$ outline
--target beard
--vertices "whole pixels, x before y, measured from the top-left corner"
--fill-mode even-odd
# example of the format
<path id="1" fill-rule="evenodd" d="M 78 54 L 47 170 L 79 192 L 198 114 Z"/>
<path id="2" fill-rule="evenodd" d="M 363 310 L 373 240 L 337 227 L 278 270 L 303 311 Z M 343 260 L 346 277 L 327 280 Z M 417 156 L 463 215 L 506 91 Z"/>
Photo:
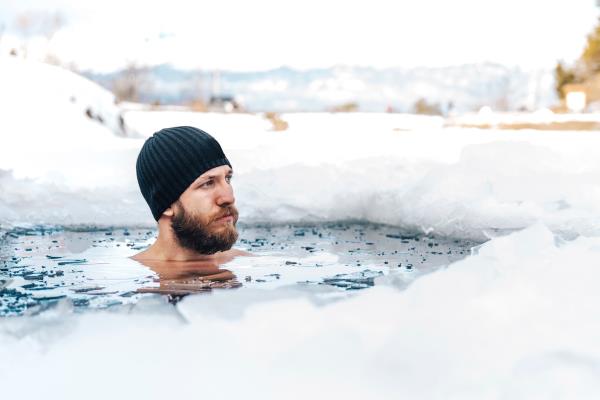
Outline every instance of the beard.
<path id="1" fill-rule="evenodd" d="M 231 249 L 237 240 L 238 234 L 235 227 L 238 217 L 237 209 L 232 205 L 225 206 L 221 208 L 220 212 L 210 218 L 204 219 L 185 210 L 182 204 L 178 201 L 175 213 L 172 218 L 171 225 L 176 238 L 182 247 L 207 255 Z M 215 230 L 213 222 L 225 215 L 231 215 L 233 218 L 233 222 L 223 224 Z"/>

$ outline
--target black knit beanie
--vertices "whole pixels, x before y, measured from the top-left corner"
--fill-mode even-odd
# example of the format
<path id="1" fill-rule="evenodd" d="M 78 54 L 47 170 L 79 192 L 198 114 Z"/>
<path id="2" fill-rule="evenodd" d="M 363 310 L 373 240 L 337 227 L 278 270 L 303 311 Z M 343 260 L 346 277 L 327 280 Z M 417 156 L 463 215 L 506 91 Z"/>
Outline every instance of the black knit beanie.
<path id="1" fill-rule="evenodd" d="M 158 221 L 163 212 L 174 203 L 187 188 L 203 173 L 213 168 L 223 165 L 231 165 L 218 142 L 211 135 L 197 128 L 186 126 L 162 129 L 146 140 L 137 158 L 136 169 L 137 178 L 140 189 L 152 212 L 154 218 Z"/>

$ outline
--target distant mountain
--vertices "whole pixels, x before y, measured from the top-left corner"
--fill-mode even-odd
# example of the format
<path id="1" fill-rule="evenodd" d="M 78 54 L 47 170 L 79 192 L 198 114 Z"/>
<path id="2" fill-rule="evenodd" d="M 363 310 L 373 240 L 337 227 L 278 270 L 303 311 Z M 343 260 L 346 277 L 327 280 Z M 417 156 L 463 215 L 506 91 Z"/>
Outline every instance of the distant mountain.
<path id="1" fill-rule="evenodd" d="M 442 111 L 469 111 L 488 105 L 495 109 L 506 110 L 531 109 L 550 106 L 556 102 L 553 74 L 550 70 L 526 71 L 516 67 L 507 67 L 499 64 L 485 63 L 433 68 L 424 67 L 379 69 L 367 67 L 337 66 L 331 68 L 300 70 L 285 67 L 259 72 L 243 72 L 191 70 L 181 70 L 168 65 L 161 65 L 138 71 L 140 100 L 146 102 L 159 102 L 163 104 L 184 104 L 196 99 L 207 100 L 212 93 L 235 96 L 246 109 L 253 111 L 323 111 L 344 103 L 355 102 L 362 111 L 384 111 L 389 107 L 397 111 L 412 111 L 417 100 L 424 99 L 429 104 L 437 104 Z M 130 71 L 123 70 L 108 74 L 83 73 L 89 78 L 110 89 L 116 79 L 124 79 Z"/>

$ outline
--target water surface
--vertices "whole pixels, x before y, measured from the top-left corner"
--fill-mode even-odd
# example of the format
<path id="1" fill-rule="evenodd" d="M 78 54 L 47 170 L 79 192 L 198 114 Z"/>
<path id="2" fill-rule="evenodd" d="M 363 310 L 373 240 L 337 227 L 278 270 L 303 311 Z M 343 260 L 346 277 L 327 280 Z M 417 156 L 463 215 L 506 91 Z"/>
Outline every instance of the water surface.
<path id="1" fill-rule="evenodd" d="M 37 313 L 60 302 L 68 302 L 75 311 L 133 305 L 144 296 L 163 296 L 166 301 L 175 302 L 184 295 L 228 289 L 260 288 L 267 290 L 290 285 L 303 287 L 319 285 L 333 294 L 345 295 L 353 291 L 365 289 L 390 279 L 398 286 L 406 285 L 420 275 L 465 257 L 477 243 L 403 232 L 391 226 L 355 223 L 331 223 L 322 225 L 240 226 L 240 238 L 236 246 L 256 256 L 240 257 L 222 266 L 182 265 L 167 269 L 151 268 L 128 258 L 150 245 L 156 237 L 156 230 L 120 228 L 110 229 L 70 229 L 55 227 L 39 227 L 13 230 L 4 233 L 0 243 L 0 316 Z"/>

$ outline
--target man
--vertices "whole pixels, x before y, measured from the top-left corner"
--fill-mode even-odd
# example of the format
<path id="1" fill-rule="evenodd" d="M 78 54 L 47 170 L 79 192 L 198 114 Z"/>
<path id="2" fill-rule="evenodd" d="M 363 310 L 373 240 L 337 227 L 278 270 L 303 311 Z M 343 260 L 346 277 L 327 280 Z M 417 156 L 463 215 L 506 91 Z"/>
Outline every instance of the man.
<path id="1" fill-rule="evenodd" d="M 175 280 L 201 275 L 209 279 L 231 279 L 234 275 L 217 267 L 239 255 L 249 254 L 232 248 L 238 237 L 236 226 L 238 215 L 231 183 L 233 172 L 231 165 L 218 142 L 206 132 L 192 127 L 183 126 L 160 130 L 146 140 L 138 156 L 136 170 L 139 187 L 158 225 L 158 238 L 150 247 L 132 258 L 150 267 L 163 277 Z"/>

